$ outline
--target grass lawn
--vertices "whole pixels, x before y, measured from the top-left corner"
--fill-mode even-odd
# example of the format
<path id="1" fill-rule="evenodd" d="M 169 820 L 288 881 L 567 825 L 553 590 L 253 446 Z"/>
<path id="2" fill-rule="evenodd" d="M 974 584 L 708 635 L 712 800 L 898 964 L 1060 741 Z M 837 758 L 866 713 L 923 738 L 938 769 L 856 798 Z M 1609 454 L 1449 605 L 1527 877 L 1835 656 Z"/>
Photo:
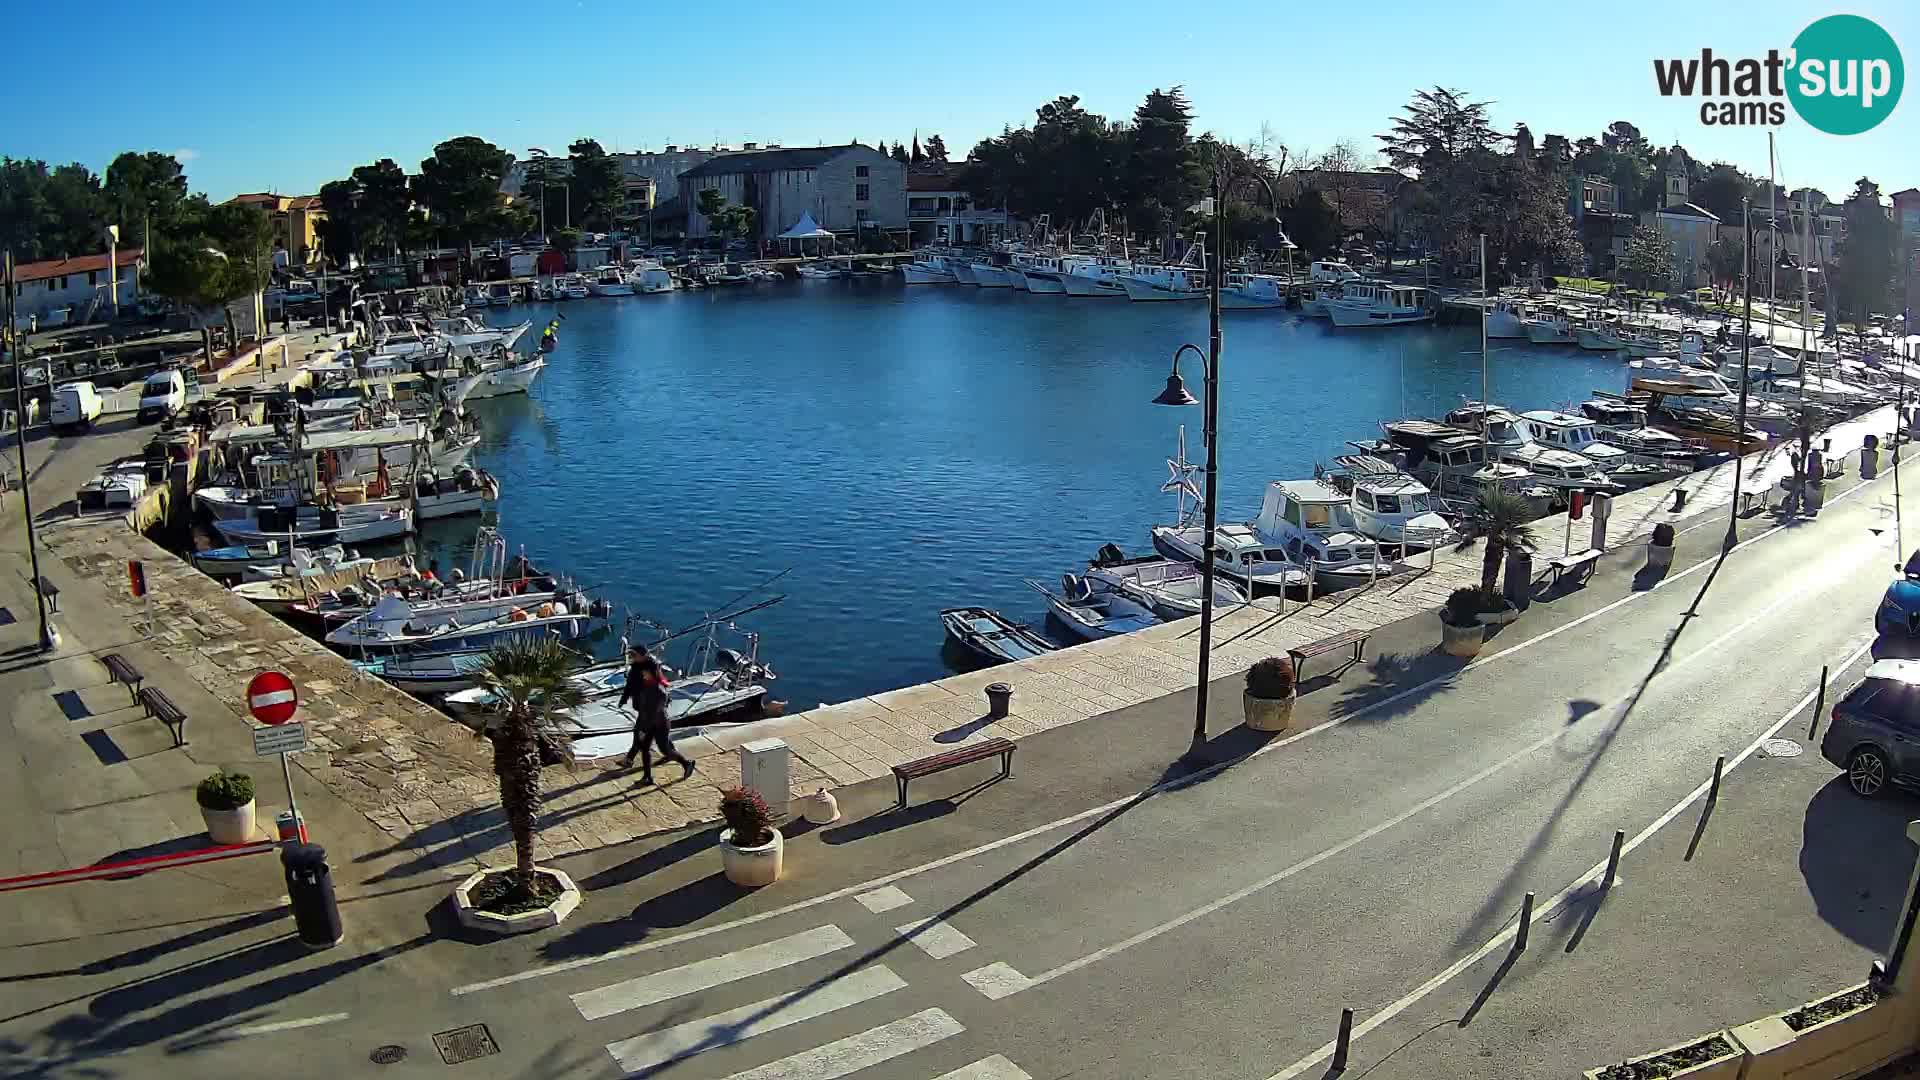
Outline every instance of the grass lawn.
<path id="1" fill-rule="evenodd" d="M 1559 287 L 1583 292 L 1605 294 L 1611 292 L 1614 287 L 1612 283 L 1597 279 L 1592 279 L 1565 277 L 1556 278 Z"/>

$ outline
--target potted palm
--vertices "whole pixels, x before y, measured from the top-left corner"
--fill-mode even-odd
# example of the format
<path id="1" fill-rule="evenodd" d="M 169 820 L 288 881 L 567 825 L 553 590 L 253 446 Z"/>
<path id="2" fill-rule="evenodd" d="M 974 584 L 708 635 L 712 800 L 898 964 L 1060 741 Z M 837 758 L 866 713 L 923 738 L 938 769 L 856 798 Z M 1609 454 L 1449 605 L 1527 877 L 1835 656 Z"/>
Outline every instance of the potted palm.
<path id="1" fill-rule="evenodd" d="M 1663 572 L 1671 568 L 1674 552 L 1675 531 L 1672 524 L 1663 522 L 1655 525 L 1647 551 L 1646 568 L 1651 571 Z"/>
<path id="2" fill-rule="evenodd" d="M 582 691 L 569 680 L 572 655 L 555 641 L 545 639 L 504 644 L 490 651 L 476 678 L 493 694 L 497 715 L 482 733 L 491 743 L 502 805 L 514 842 L 516 859 L 512 867 L 489 868 L 473 874 L 455 890 L 455 904 L 463 924 L 502 933 L 517 933 L 556 925 L 578 906 L 581 893 L 565 873 L 535 864 L 534 832 L 542 797 L 540 773 L 546 753 L 556 741 L 558 720 L 586 699 Z"/>
<path id="3" fill-rule="evenodd" d="M 1247 671 L 1244 696 L 1244 709 L 1247 727 L 1253 730 L 1271 732 L 1284 730 L 1290 725 L 1291 713 L 1296 694 L 1295 673 L 1290 657 L 1268 657 L 1257 662 Z"/>
<path id="4" fill-rule="evenodd" d="M 199 783 L 196 789 L 196 797 L 210 840 L 217 845 L 249 843 L 255 839 L 256 815 L 254 784 L 248 774 L 220 769 Z"/>
<path id="5" fill-rule="evenodd" d="M 1443 633 L 1442 649 L 1451 656 L 1473 657 L 1479 652 L 1485 640 L 1483 628 L 1479 618 L 1483 604 L 1482 590 L 1472 587 L 1463 587 L 1453 591 L 1439 613 Z"/>
<path id="6" fill-rule="evenodd" d="M 1532 504 L 1525 498 L 1489 484 L 1479 495 L 1479 509 L 1472 521 L 1484 542 L 1481 591 L 1489 596 L 1497 594 L 1501 567 L 1508 552 L 1532 552 L 1536 545 L 1528 527 L 1534 516 Z"/>
<path id="7" fill-rule="evenodd" d="M 725 876 L 734 884 L 744 887 L 760 887 L 773 883 L 782 873 L 783 837 L 773 824 L 771 811 L 760 794 L 750 788 L 736 787 L 723 792 L 720 809 L 726 824 L 719 839 Z"/>

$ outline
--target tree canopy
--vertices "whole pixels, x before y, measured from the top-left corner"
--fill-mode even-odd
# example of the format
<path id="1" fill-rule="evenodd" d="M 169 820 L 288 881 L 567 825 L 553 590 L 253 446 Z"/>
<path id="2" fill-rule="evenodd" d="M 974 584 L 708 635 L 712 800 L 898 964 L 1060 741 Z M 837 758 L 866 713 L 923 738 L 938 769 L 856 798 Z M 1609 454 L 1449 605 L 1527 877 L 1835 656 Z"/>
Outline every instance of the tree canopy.
<path id="1" fill-rule="evenodd" d="M 1843 206 L 1848 231 L 1837 252 L 1837 266 L 1829 286 L 1837 291 L 1835 310 L 1858 325 L 1863 327 L 1870 314 L 1890 310 L 1891 287 L 1896 266 L 1897 230 L 1881 203 L 1878 185 L 1862 176 Z"/>
<path id="2" fill-rule="evenodd" d="M 500 184 L 512 158 L 491 142 L 472 136 L 461 136 L 436 145 L 433 156 L 423 160 L 411 186 L 412 197 L 430 210 L 435 229 L 455 242 L 466 245 L 498 235 L 503 220 Z"/>
<path id="3" fill-rule="evenodd" d="M 615 225 L 623 194 L 622 169 L 619 160 L 607 154 L 595 139 L 580 139 L 569 146 L 569 177 L 574 221 L 592 230 L 608 230 Z"/>

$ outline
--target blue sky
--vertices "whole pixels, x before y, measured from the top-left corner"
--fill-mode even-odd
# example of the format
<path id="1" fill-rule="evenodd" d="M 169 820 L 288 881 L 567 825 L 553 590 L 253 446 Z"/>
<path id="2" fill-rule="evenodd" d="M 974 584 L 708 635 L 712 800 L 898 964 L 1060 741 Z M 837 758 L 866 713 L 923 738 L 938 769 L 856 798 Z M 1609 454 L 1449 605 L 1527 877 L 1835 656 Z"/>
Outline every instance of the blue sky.
<path id="1" fill-rule="evenodd" d="M 83 17 L 55 4 L 15 12 L 1 153 L 102 167 L 123 148 L 179 151 L 194 187 L 218 199 L 253 189 L 307 194 L 356 165 L 391 156 L 412 171 L 439 139 L 475 133 L 518 153 L 588 135 L 620 151 L 683 143 L 883 141 L 941 132 L 955 156 L 1058 94 L 1078 94 L 1093 112 L 1125 116 L 1152 86 L 1185 85 L 1201 127 L 1242 142 L 1266 128 L 1283 143 L 1316 151 L 1345 138 L 1367 149 L 1414 89 L 1441 83 L 1493 102 L 1496 125 L 1579 136 L 1627 118 L 1658 144 L 1680 140 L 1696 155 L 1766 172 L 1765 129 L 1703 127 L 1696 102 L 1658 97 L 1650 60 L 1696 54 L 1703 45 L 1735 58 L 1786 46 L 1812 18 L 1845 10 L 1875 19 L 1903 46 L 1909 66 L 1920 59 L 1920 3 L 1874 0 L 1831 9 L 1763 0 L 1733 6 L 1615 1 L 1599 5 L 1376 2 L 1353 8 L 1256 3 L 1032 4 L 977 0 L 955 5 L 742 3 L 713 8 L 622 2 L 425 4 L 406 0 L 279 6 L 189 1 L 185 4 L 92 3 Z M 1920 184 L 1920 101 L 1913 90 L 1884 124 L 1858 137 L 1823 136 L 1792 117 L 1778 130 L 1782 180 L 1842 194 L 1864 173 L 1890 191 Z"/>

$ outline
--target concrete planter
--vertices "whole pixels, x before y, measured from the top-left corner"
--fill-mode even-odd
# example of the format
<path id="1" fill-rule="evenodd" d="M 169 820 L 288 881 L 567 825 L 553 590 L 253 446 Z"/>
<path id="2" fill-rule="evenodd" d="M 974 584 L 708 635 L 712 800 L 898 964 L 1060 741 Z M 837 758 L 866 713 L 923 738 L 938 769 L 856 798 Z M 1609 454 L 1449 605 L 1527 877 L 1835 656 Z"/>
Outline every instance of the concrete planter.
<path id="1" fill-rule="evenodd" d="M 215 810 L 204 807 L 199 808 L 210 839 L 214 845 L 244 844 L 255 840 L 256 824 L 256 804 L 251 800 L 242 806 L 231 810 Z"/>
<path id="2" fill-rule="evenodd" d="M 1517 620 L 1520 614 L 1518 609 L 1512 607 L 1492 612 L 1480 612 L 1477 617 L 1480 625 L 1485 626 L 1507 625 Z"/>
<path id="3" fill-rule="evenodd" d="M 1632 1059 L 1625 1063 L 1629 1065 L 1652 1060 L 1674 1051 L 1690 1047 L 1718 1036 L 1726 1040 L 1729 1052 L 1710 1061 L 1662 1075 L 1675 1080 L 1740 1080 L 1746 1056 L 1739 1041 L 1726 1031 L 1718 1031 Z M 1601 1080 L 1613 1066 L 1609 1065 L 1586 1070 L 1582 1075 L 1584 1080 Z"/>
<path id="4" fill-rule="evenodd" d="M 812 824 L 821 825 L 831 824 L 839 820 L 840 813 L 836 797 L 824 787 L 812 794 L 801 796 L 796 802 L 804 819 Z"/>
<path id="5" fill-rule="evenodd" d="M 455 888 L 453 896 L 458 919 L 466 927 L 501 935 L 514 935 L 557 926 L 577 908 L 581 899 L 580 889 L 564 871 L 536 865 L 536 870 L 551 876 L 559 882 L 562 888 L 561 894 L 542 908 L 527 912 L 509 915 L 487 912 L 474 908 L 469 892 L 490 874 L 512 869 L 508 867 L 489 868 L 472 874 Z"/>
<path id="6" fill-rule="evenodd" d="M 1733 1028 L 1732 1034 L 1748 1054 L 1744 1080 L 1774 1080 L 1778 1078 L 1853 1077 L 1912 1051 L 1914 1040 L 1911 1030 L 1911 1007 L 1897 998 L 1887 998 L 1796 1031 L 1787 1025 L 1784 1018 L 1797 1010 L 1790 1010 Z M 1807 1004 L 1812 1006 L 1860 989 L 1857 985 Z M 1904 1015 L 1909 1018 L 1905 1026 L 1899 1022 Z"/>
<path id="7" fill-rule="evenodd" d="M 770 885 L 781 876 L 783 861 L 783 838 L 778 829 L 772 829 L 772 842 L 756 847 L 740 847 L 731 842 L 732 830 L 722 830 L 719 843 L 722 855 L 723 870 L 728 880 L 741 887 L 754 888 Z"/>
<path id="8" fill-rule="evenodd" d="M 1477 655 L 1485 641 L 1484 629 L 1478 622 L 1468 626 L 1455 626 L 1442 620 L 1442 650 L 1448 654 L 1459 657 L 1472 657 Z"/>
<path id="9" fill-rule="evenodd" d="M 1284 698 L 1262 698 L 1243 692 L 1243 700 L 1246 726 L 1253 731 L 1274 732 L 1286 730 L 1290 725 L 1292 711 L 1295 698 L 1291 696 Z"/>
<path id="10" fill-rule="evenodd" d="M 1670 545 L 1664 545 L 1648 544 L 1646 556 L 1646 570 L 1663 572 L 1671 568 L 1674 555 L 1674 547 Z"/>

